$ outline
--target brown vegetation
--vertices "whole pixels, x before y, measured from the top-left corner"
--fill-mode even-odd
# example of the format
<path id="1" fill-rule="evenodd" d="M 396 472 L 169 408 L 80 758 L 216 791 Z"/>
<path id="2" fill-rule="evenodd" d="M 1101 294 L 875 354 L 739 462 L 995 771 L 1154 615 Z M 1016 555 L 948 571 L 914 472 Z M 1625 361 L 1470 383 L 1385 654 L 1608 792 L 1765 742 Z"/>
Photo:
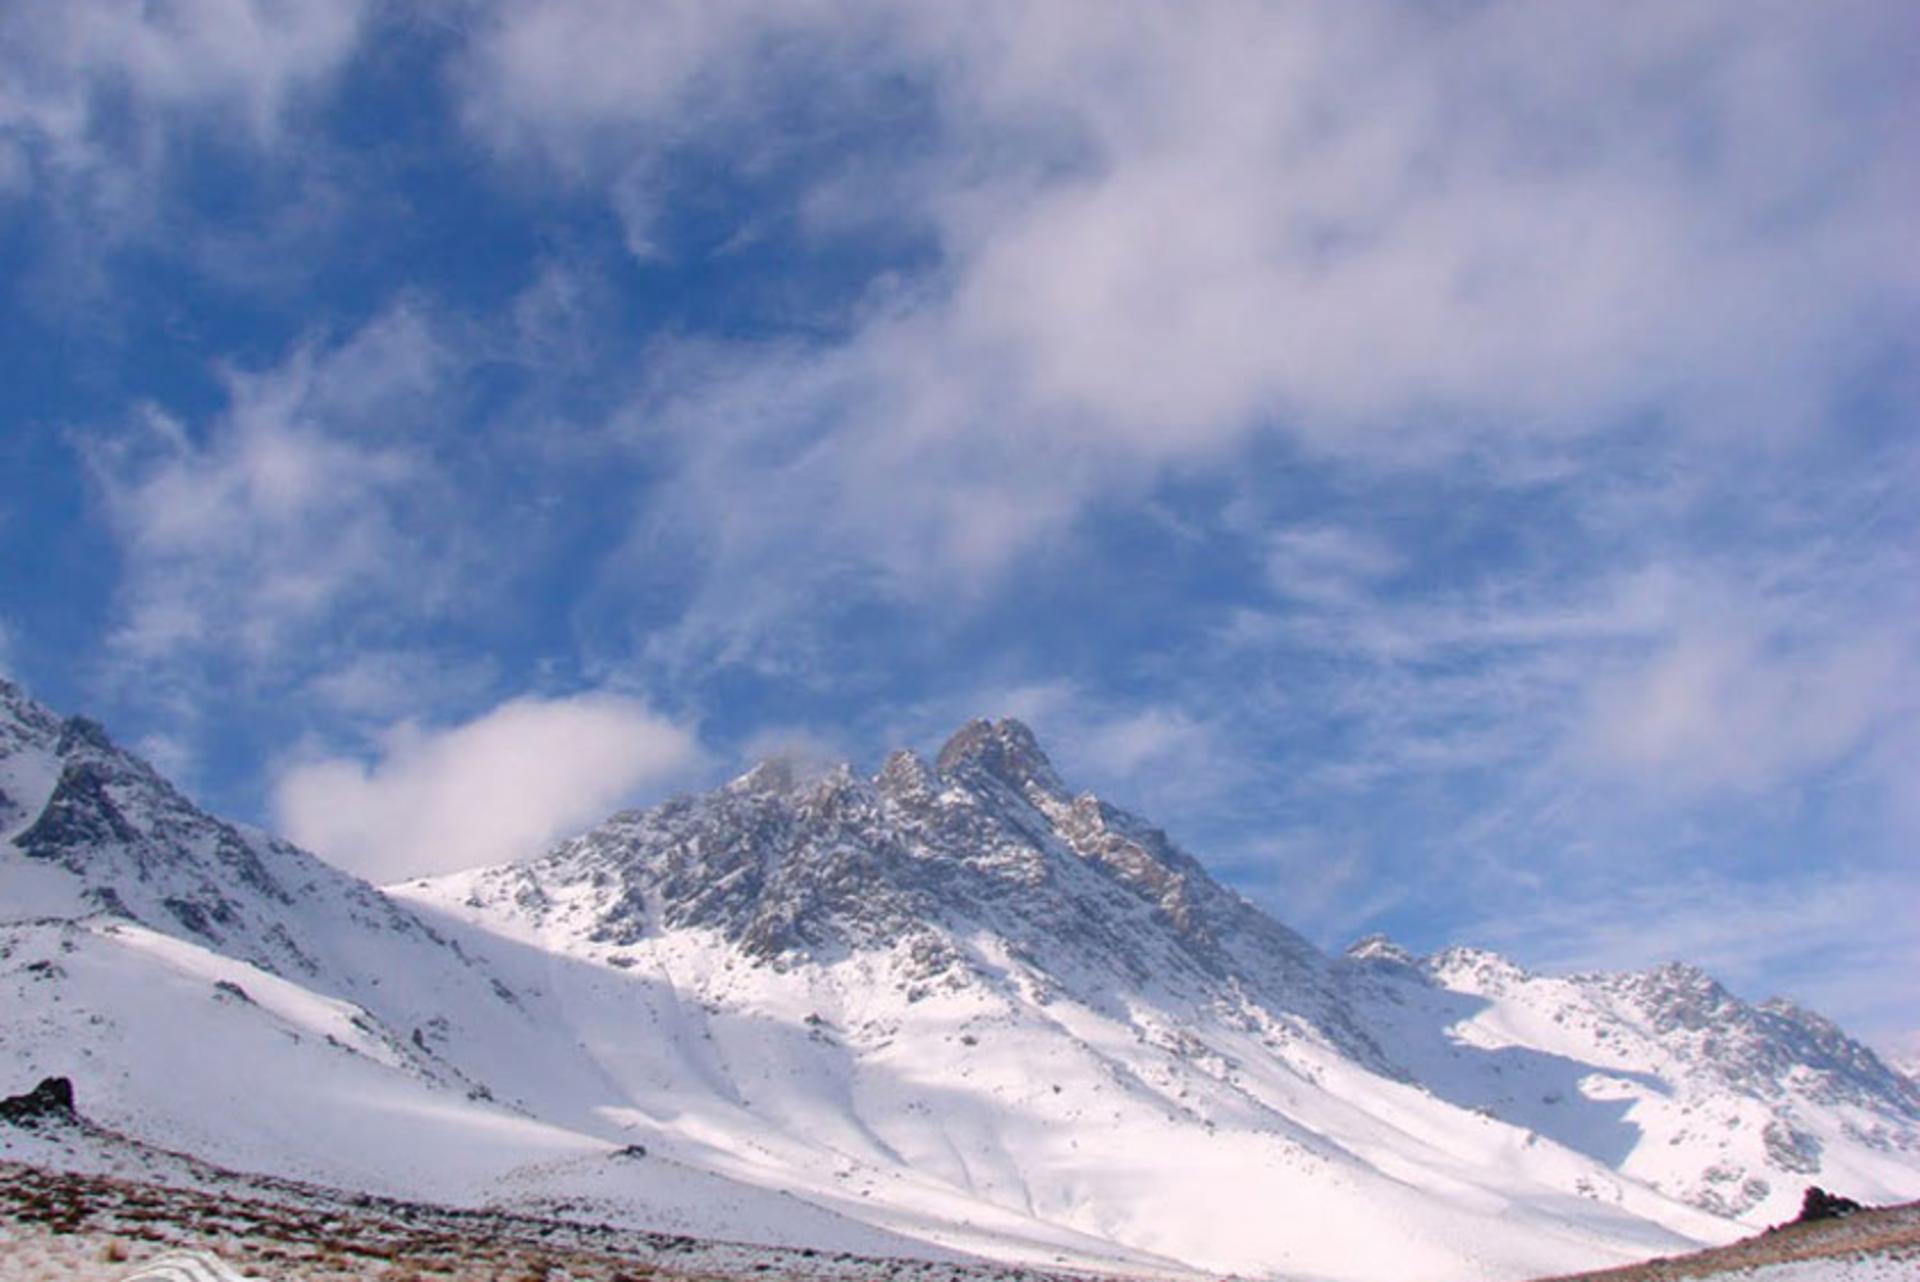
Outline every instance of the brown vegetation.
<path id="1" fill-rule="evenodd" d="M 1676 1282 L 1683 1279 L 1706 1279 L 1762 1265 L 1863 1255 L 1886 1255 L 1914 1261 L 1916 1274 L 1920 1276 L 1920 1202 L 1879 1209 L 1865 1209 L 1844 1217 L 1789 1223 L 1729 1246 L 1622 1267 L 1550 1279 L 1541 1282 Z"/>

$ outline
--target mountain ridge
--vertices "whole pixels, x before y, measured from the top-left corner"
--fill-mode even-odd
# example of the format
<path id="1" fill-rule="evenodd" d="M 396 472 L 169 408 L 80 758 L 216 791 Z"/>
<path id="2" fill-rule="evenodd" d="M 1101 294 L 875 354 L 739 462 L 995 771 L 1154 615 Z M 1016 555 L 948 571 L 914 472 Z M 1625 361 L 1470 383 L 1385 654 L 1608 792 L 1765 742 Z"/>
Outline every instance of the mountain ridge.
<path id="1" fill-rule="evenodd" d="M 1029 1263 L 1327 1278 L 1510 1277 L 1588 1267 L 1731 1238 L 1819 1179 L 1867 1198 L 1920 1193 L 1920 1115 L 1911 1084 L 1828 1022 L 1780 1004 L 1746 1004 L 1691 967 L 1619 976 L 1542 977 L 1480 949 L 1417 957 L 1382 939 L 1331 957 L 1224 886 L 1153 824 L 1064 783 L 1029 729 L 1013 720 L 967 722 L 931 761 L 897 751 L 872 775 L 765 763 L 717 789 L 621 813 L 529 860 L 375 889 L 290 846 L 208 817 L 89 723 L 74 725 L 0 684 L 0 1069 L 48 1076 L 79 1055 L 83 1090 L 117 1128 L 250 1170 L 462 1203 L 584 1207 L 614 1222 L 808 1244 L 889 1241 Z"/>

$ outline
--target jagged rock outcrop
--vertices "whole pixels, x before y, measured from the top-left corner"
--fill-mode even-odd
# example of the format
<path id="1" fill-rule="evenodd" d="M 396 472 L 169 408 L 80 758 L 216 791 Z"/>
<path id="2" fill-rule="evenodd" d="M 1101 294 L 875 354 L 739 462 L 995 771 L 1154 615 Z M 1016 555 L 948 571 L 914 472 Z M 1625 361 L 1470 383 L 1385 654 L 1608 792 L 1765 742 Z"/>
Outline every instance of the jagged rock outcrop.
<path id="1" fill-rule="evenodd" d="M 45 913 L 107 913 L 170 932 L 177 931 L 276 973 L 316 975 L 324 968 L 325 935 L 338 934 L 320 919 L 343 916 L 371 929 L 430 934 L 424 925 L 372 887 L 280 839 L 218 819 L 200 808 L 141 758 L 117 746 L 98 723 L 83 717 L 55 717 L 5 680 L 0 680 L 0 780 L 29 822 L 14 835 L 11 846 L 29 861 L 59 868 L 69 874 L 70 900 L 45 904 Z M 22 784 L 38 780 L 42 792 L 32 797 Z"/>
<path id="2" fill-rule="evenodd" d="M 49 1123 L 71 1122 L 76 1119 L 74 1088 L 69 1078 L 61 1076 L 44 1078 L 29 1092 L 0 1099 L 0 1122 L 19 1126 L 36 1127 Z"/>
<path id="3" fill-rule="evenodd" d="M 1831 1193 L 1817 1186 L 1809 1186 L 1805 1191 L 1801 1210 L 1795 1222 L 1804 1223 L 1847 1217 L 1865 1209 L 1862 1204 L 1851 1198 Z"/>
<path id="4" fill-rule="evenodd" d="M 470 1087 L 461 1073 L 425 1048 L 407 1049 L 392 1029 L 407 1029 L 434 1019 L 439 996 L 394 982 L 390 940 L 426 974 L 449 970 L 476 993 L 493 994 L 498 981 L 478 973 L 452 943 L 391 897 L 284 840 L 209 815 L 140 757 L 116 745 L 102 725 L 82 716 L 56 716 L 10 682 L 0 679 L 0 780 L 14 817 L 0 850 L 0 922 L 123 922 L 177 938 L 356 1005 L 363 1021 L 402 1048 L 419 1073 Z M 41 977 L 56 977 L 58 966 L 51 962 Z"/>
<path id="5" fill-rule="evenodd" d="M 924 985 L 1003 981 L 956 942 L 983 929 L 1003 940 L 1033 971 L 1099 1002 L 1122 990 L 1172 990 L 1229 1004 L 1260 1003 L 1276 1016 L 1307 1019 L 1362 1054 L 1366 1043 L 1340 1014 L 1323 955 L 1216 880 L 1156 828 L 1088 794 L 1071 795 L 1026 725 L 1007 719 L 970 722 L 951 737 L 930 766 L 913 752 L 895 752 L 871 778 L 845 767 L 805 780 L 780 763 L 767 763 L 712 793 L 620 815 L 537 860 L 485 876 L 472 892 L 491 901 L 508 900 L 542 920 L 563 912 L 575 928 L 605 945 L 631 944 L 658 932 L 692 929 L 716 931 L 758 962 L 780 966 L 874 949 L 899 949 L 915 958 Z"/>

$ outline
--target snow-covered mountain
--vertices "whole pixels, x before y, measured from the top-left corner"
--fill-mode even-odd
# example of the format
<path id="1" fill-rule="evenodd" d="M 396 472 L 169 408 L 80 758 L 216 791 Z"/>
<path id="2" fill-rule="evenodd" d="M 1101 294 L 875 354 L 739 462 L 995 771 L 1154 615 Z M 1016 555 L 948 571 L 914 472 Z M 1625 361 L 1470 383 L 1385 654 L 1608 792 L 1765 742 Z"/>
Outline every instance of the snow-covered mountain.
<path id="1" fill-rule="evenodd" d="M 1602 1161 L 1620 1173 L 1702 1208 L 1759 1225 L 1790 1218 L 1808 1182 L 1881 1190 L 1880 1198 L 1912 1188 L 1912 1170 L 1920 1158 L 1920 1088 L 1824 1018 L 1780 999 L 1748 1005 L 1694 966 L 1675 963 L 1638 973 L 1549 977 L 1532 975 L 1495 954 L 1461 947 L 1419 960 L 1376 937 L 1348 950 L 1358 978 L 1352 989 L 1356 1016 L 1372 1029 L 1394 1061 L 1415 1067 L 1422 1084 L 1456 1104 L 1508 1121 Z"/>
<path id="2" fill-rule="evenodd" d="M 608 1128 L 580 1115 L 606 1088 L 559 1019 L 395 899 L 286 843 L 205 815 L 140 759 L 114 746 L 96 724 L 56 715 L 0 679 L 0 1091 L 53 1074 L 73 1078 L 88 1116 L 122 1133 L 232 1167 L 387 1194 L 540 1210 L 572 1197 L 638 1226 L 720 1237 L 737 1224 L 755 1225 L 757 1239 L 890 1255 L 928 1249 L 762 1188 L 660 1160 L 639 1167 Z M 0 1159 L 34 1148 L 0 1126 Z"/>
<path id="3" fill-rule="evenodd" d="M 932 763 L 897 752 L 873 778 L 764 765 L 717 791 L 618 816 L 536 860 L 374 890 L 279 842 L 210 819 L 98 733 L 0 688 L 0 1069 L 23 1080 L 66 1071 L 120 1129 L 254 1169 L 753 1240 L 1146 1271 L 1353 1279 L 1523 1277 L 1728 1240 L 1793 1208 L 1814 1179 L 1869 1201 L 1920 1195 L 1920 1091 L 1822 1019 L 1780 1004 L 1747 1006 L 1694 970 L 1552 980 L 1464 949 L 1420 960 L 1378 939 L 1331 958 L 1232 893 L 1149 824 L 1064 785 L 1027 729 L 1012 721 L 966 725 Z"/>

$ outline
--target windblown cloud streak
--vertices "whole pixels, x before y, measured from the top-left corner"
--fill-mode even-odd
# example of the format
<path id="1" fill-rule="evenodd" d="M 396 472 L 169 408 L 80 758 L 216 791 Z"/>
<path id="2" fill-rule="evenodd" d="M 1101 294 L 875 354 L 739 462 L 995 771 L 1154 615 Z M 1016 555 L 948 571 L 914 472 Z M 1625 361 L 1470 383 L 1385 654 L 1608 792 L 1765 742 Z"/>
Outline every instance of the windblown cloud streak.
<path id="1" fill-rule="evenodd" d="M 1907 200 L 1920 168 L 1883 147 L 1912 98 L 1896 54 L 1907 25 L 1895 7 L 1852 5 L 1848 22 L 1817 21 L 1790 6 L 1703 5 L 1657 12 L 1486 3 L 1437 13 L 1408 6 L 986 5 L 965 12 L 846 4 L 801 5 L 763 22 L 752 7 L 651 5 L 647 23 L 610 10 L 534 3 L 501 5 L 467 76 L 469 122 L 510 166 L 541 156 L 621 201 L 625 182 L 692 138 L 735 139 L 769 127 L 794 70 L 775 55 L 797 48 L 917 82 L 933 104 L 926 162 L 885 193 L 940 246 L 939 270 L 909 289 L 880 290 L 842 341 L 739 346 L 660 366 L 638 417 L 673 433 L 695 491 L 672 523 L 707 527 L 712 583 L 740 580 L 786 549 L 806 548 L 816 564 L 873 563 L 886 590 L 910 593 L 978 582 L 1067 537 L 1090 507 L 1139 495 L 1171 470 L 1218 466 L 1261 432 L 1388 467 L 1440 465 L 1473 449 L 1510 467 L 1564 439 L 1646 424 L 1726 450 L 1799 448 L 1823 434 L 1852 380 L 1900 347 L 1890 320 L 1914 315 L 1920 276 L 1907 246 Z M 765 627 L 768 602 L 726 601 L 723 587 L 702 598 L 716 628 Z M 832 171 L 789 193 L 798 211 L 845 202 Z M 744 505 L 709 502 L 712 478 L 785 501 Z M 606 70 L 621 59 L 672 70 L 624 79 Z"/>

